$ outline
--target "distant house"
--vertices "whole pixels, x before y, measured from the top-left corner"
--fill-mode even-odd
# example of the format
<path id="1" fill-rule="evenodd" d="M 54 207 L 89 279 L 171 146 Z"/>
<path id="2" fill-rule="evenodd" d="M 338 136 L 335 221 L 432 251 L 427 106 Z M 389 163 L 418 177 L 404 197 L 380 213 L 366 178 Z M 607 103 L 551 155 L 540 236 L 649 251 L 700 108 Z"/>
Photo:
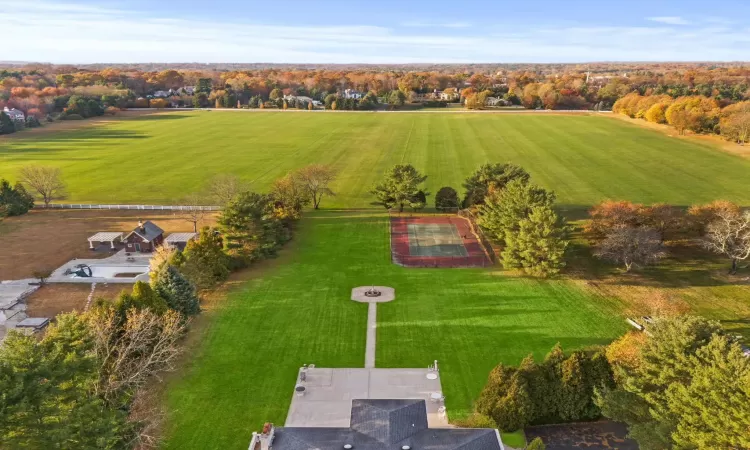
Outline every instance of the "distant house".
<path id="1" fill-rule="evenodd" d="M 285 95 L 284 95 L 283 99 L 288 102 L 292 101 L 312 103 L 313 99 L 307 96 L 306 96 Z"/>
<path id="2" fill-rule="evenodd" d="M 189 95 L 194 95 L 196 87 L 194 86 L 185 86 L 180 89 L 177 91 L 182 91 L 184 94 Z"/>
<path id="3" fill-rule="evenodd" d="M 170 96 L 171 95 L 170 91 L 158 90 L 159 91 L 155 91 L 152 96 L 155 98 L 166 98 Z"/>
<path id="4" fill-rule="evenodd" d="M 155 251 L 157 247 L 161 245 L 164 241 L 164 231 L 159 227 L 150 221 L 142 222 L 139 221 L 138 226 L 124 237 L 123 240 L 127 252 L 132 252 L 147 253 Z"/>
<path id="5" fill-rule="evenodd" d="M 25 116 L 23 112 L 17 109 L 13 108 L 10 109 L 6 106 L 3 110 L 4 113 L 9 116 L 10 119 L 15 122 L 21 122 L 25 121 Z"/>
<path id="6" fill-rule="evenodd" d="M 486 106 L 509 106 L 511 103 L 501 98 L 495 97 L 488 97 L 485 102 Z"/>
<path id="7" fill-rule="evenodd" d="M 444 91 L 438 93 L 440 100 L 449 101 L 453 101 L 459 99 L 459 95 L 455 90 L 451 92 L 446 92 Z"/>
<path id="8" fill-rule="evenodd" d="M 343 93 L 343 97 L 346 99 L 361 99 L 365 94 L 359 91 L 354 90 L 350 89 L 346 89 Z"/>

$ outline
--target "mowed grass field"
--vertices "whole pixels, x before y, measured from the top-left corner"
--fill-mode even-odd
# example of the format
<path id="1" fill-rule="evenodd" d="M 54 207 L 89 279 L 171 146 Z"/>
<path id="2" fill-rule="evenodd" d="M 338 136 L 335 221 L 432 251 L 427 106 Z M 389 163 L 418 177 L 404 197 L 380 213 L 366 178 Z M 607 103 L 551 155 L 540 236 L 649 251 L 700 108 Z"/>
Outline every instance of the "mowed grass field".
<path id="1" fill-rule="evenodd" d="M 370 187 L 395 163 L 411 163 L 429 176 L 427 185 L 432 194 L 445 184 L 460 189 L 461 181 L 482 163 L 510 161 L 522 165 L 531 173 L 535 182 L 556 191 L 560 204 L 585 207 L 606 198 L 685 205 L 725 198 L 750 206 L 750 191 L 747 187 L 750 160 L 722 152 L 708 144 L 673 137 L 607 117 L 586 115 L 421 113 L 325 113 L 216 111 L 212 112 L 167 112 L 100 124 L 86 129 L 0 139 L 0 176 L 15 179 L 19 168 L 30 163 L 61 166 L 69 188 L 69 201 L 109 203 L 150 203 L 175 204 L 189 193 L 201 191 L 214 174 L 233 173 L 253 183 L 255 190 L 266 190 L 272 181 L 292 170 L 310 163 L 330 164 L 340 172 L 334 188 L 340 195 L 325 202 L 324 207 L 349 208 L 371 207 Z"/>
<path id="2" fill-rule="evenodd" d="M 618 315 L 616 300 L 588 295 L 567 280 L 537 280 L 504 276 L 499 269 L 408 269 L 390 263 L 388 218 L 380 212 L 322 211 L 304 217 L 294 240 L 279 258 L 258 269 L 256 277 L 230 294 L 225 304 L 215 312 L 185 370 L 168 386 L 166 404 L 170 412 L 165 449 L 203 448 L 245 449 L 252 432 L 260 429 L 265 421 L 283 424 L 293 392 L 297 371 L 302 364 L 313 363 L 320 367 L 364 367 L 367 306 L 350 300 L 352 286 L 382 284 L 396 287 L 396 301 L 378 306 L 377 367 L 426 367 L 437 358 L 450 417 L 455 418 L 466 414 L 486 381 L 490 369 L 500 362 L 516 364 L 530 352 L 541 358 L 558 341 L 568 350 L 608 342 L 623 332 L 627 326 Z"/>

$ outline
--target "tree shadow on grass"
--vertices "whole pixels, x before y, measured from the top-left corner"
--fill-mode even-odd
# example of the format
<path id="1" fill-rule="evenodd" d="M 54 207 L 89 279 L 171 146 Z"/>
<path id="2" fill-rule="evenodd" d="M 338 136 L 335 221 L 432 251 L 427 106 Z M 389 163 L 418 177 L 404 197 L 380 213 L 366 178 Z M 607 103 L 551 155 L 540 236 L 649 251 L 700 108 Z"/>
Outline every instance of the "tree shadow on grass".
<path id="1" fill-rule="evenodd" d="M 154 113 L 140 116 L 129 119 L 135 121 L 161 121 L 176 120 L 185 119 L 193 117 L 188 115 L 172 113 Z"/>

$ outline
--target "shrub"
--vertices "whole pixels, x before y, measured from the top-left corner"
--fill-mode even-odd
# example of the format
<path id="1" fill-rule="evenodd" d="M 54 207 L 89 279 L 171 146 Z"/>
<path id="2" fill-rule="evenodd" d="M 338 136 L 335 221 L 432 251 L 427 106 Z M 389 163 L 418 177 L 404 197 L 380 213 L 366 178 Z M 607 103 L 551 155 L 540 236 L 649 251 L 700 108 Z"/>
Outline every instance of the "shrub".
<path id="1" fill-rule="evenodd" d="M 451 187 L 442 187 L 437 193 L 435 197 L 435 206 L 438 211 L 445 211 L 457 209 L 459 208 L 459 197 L 457 191 Z"/>
<path id="2" fill-rule="evenodd" d="M 497 426 L 493 419 L 490 417 L 479 413 L 475 413 L 468 417 L 452 421 L 453 424 L 459 427 L 466 428 L 496 428 Z"/>
<path id="3" fill-rule="evenodd" d="M 83 120 L 83 118 L 81 115 L 73 113 L 69 114 L 62 113 L 59 118 L 61 120 Z"/>

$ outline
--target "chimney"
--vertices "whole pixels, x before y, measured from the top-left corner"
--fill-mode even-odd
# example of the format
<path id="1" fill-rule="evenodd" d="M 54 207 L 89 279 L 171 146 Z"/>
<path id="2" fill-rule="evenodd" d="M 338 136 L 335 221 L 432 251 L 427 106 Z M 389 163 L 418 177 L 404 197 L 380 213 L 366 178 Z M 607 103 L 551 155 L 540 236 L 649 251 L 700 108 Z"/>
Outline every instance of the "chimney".
<path id="1" fill-rule="evenodd" d="M 138 227 L 141 232 L 144 232 L 145 230 L 143 222 L 139 219 L 138 223 Z"/>

